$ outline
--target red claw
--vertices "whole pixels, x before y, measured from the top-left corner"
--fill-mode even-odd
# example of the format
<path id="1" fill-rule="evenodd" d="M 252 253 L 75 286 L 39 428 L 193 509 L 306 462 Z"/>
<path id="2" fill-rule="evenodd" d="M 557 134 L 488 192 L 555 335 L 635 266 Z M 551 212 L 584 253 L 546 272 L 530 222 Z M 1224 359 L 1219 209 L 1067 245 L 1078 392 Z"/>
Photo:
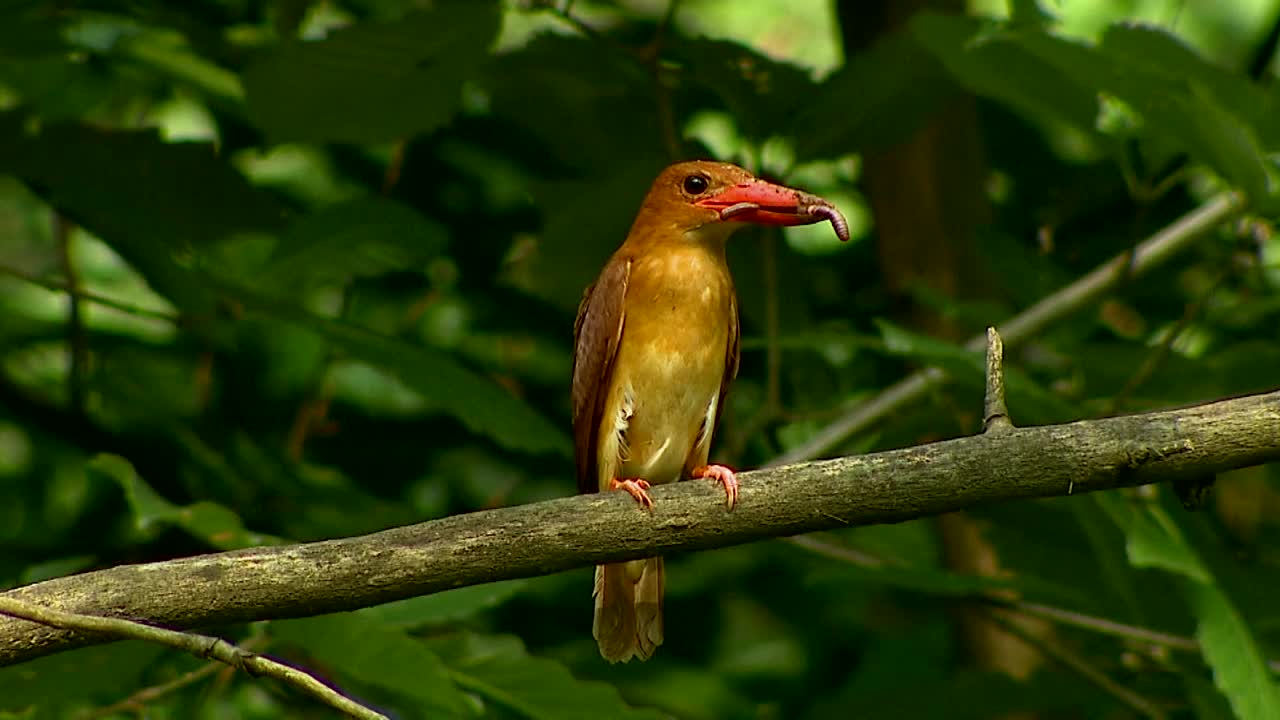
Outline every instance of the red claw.
<path id="1" fill-rule="evenodd" d="M 727 506 L 731 511 L 736 504 L 739 491 L 739 485 L 735 472 L 726 466 L 718 465 L 706 465 L 694 469 L 690 476 L 694 478 L 707 478 L 715 480 L 724 488 L 727 498 Z"/>
<path id="2" fill-rule="evenodd" d="M 637 478 L 633 479 L 621 479 L 615 478 L 610 481 L 610 490 L 623 490 L 630 494 L 643 509 L 652 510 L 654 503 L 647 491 L 652 486 L 646 480 Z"/>

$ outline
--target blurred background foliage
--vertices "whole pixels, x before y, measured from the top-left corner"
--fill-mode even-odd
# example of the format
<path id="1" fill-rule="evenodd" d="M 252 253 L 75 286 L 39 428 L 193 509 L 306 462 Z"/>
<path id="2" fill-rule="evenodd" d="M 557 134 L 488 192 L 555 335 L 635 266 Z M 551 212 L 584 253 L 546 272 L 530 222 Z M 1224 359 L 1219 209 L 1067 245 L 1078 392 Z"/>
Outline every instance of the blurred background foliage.
<path id="1" fill-rule="evenodd" d="M 572 493 L 568 397 L 573 312 L 582 290 L 623 237 L 651 177 L 671 159 L 717 156 L 834 199 L 850 218 L 856 241 L 840 247 L 826 227 L 740 232 L 729 250 L 743 306 L 744 361 L 713 457 L 745 469 L 770 461 L 915 368 L 945 362 L 954 382 L 831 451 L 833 455 L 915 444 L 979 430 L 981 374 L 952 344 L 1023 309 L 1226 189 L 1248 197 L 1251 219 L 1224 225 L 1179 257 L 1010 354 L 1012 417 L 1023 425 L 1104 416 L 1275 388 L 1280 377 L 1280 247 L 1266 220 L 1276 217 L 1280 95 L 1274 87 L 1280 4 L 1272 0 L 800 1 L 191 0 L 0 0 L 0 588 L 93 568 L 262 544 L 329 538 Z M 356 697 L 402 718 L 825 717 L 1280 717 L 1269 657 L 1280 657 L 1280 472 L 1269 466 L 1224 476 L 1202 513 L 1184 513 L 1168 488 L 1006 505 L 947 519 L 868 528 L 670 558 L 667 644 L 645 665 L 606 666 L 590 638 L 590 570 L 471 588 L 348 614 L 214 629 L 221 635 L 313 669 Z M 0 717 L 276 718 L 331 715 L 300 695 L 158 648 L 120 642 L 0 670 Z"/>

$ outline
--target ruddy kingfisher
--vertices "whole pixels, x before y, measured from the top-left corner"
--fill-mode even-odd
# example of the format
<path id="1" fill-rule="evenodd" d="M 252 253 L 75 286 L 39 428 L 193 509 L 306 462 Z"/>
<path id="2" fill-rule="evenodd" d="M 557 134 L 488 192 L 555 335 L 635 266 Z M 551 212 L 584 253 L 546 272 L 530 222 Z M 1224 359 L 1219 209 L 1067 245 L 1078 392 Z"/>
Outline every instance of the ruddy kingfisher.
<path id="1" fill-rule="evenodd" d="M 572 403 L 577 479 L 580 492 L 626 491 L 645 509 L 653 508 L 649 487 L 686 478 L 708 478 L 723 486 L 730 511 L 737 501 L 738 483 L 734 472 L 725 466 L 708 463 L 710 445 L 723 409 L 725 395 L 739 365 L 739 324 L 737 300 L 725 253 L 728 236 L 744 224 L 787 226 L 830 221 L 841 240 L 848 240 L 848 225 L 833 204 L 814 195 L 761 180 L 734 164 L 693 160 L 668 166 L 654 181 L 627 236 L 582 298 L 576 318 L 572 384 Z M 663 640 L 664 559 L 659 557 L 597 566 L 595 575 L 593 633 L 602 656 L 610 662 L 648 659 Z"/>

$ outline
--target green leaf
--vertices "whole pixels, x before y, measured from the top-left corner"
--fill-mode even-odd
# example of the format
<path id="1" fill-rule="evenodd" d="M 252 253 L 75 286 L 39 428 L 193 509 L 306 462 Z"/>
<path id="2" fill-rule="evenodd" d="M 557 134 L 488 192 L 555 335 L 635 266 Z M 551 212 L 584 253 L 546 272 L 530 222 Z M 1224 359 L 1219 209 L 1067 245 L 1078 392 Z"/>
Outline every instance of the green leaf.
<path id="1" fill-rule="evenodd" d="M 1268 720 L 1280 717 L 1280 688 L 1274 680 L 1266 662 L 1246 623 L 1220 588 L 1211 582 L 1189 582 L 1186 589 L 1189 601 L 1198 620 L 1196 634 L 1206 659 L 1212 668 L 1215 684 L 1226 695 L 1237 718 L 1241 720 Z"/>
<path id="2" fill-rule="evenodd" d="M 444 229 L 401 203 L 378 197 L 367 197 L 326 208 L 299 218 L 282 236 L 267 265 L 259 274 L 258 282 L 265 287 L 284 286 L 306 288 L 325 281 L 344 280 L 352 276 L 366 277 L 421 266 L 443 249 L 447 237 Z"/>
<path id="3" fill-rule="evenodd" d="M 1135 567 L 1161 569 L 1178 574 L 1198 582 L 1212 582 L 1209 574 L 1172 519 L 1159 507 L 1151 503 L 1136 500 L 1114 492 L 1096 494 L 1098 503 L 1124 533 L 1126 538 L 1126 551 L 1131 565 Z"/>
<path id="4" fill-rule="evenodd" d="M 912 21 L 913 32 L 939 57 L 953 75 L 968 88 L 1038 118 L 1064 121 L 1084 132 L 1091 132 L 1099 110 L 1097 98 L 1104 93 L 1117 97 L 1143 118 L 1148 133 L 1170 141 L 1245 191 L 1254 202 L 1264 202 L 1277 192 L 1276 170 L 1268 164 L 1260 136 L 1274 137 L 1276 97 L 1212 66 L 1171 35 L 1154 29 L 1112 28 L 1098 47 L 1020 26 L 1014 32 L 959 17 L 922 13 Z"/>
<path id="5" fill-rule="evenodd" d="M 289 302 L 258 293 L 244 287 L 225 286 L 228 291 L 245 305 L 246 311 L 289 323 L 318 334 L 348 356 L 370 363 L 395 376 L 440 410 L 459 418 L 468 428 L 491 437 L 508 448 L 533 452 L 555 452 L 567 455 L 571 451 L 567 434 L 529 406 L 494 383 L 475 374 L 444 353 L 398 340 L 360 327 L 317 316 Z"/>
<path id="6" fill-rule="evenodd" d="M 185 506 L 178 506 L 163 498 L 139 477 L 131 463 L 117 455 L 99 454 L 86 463 L 86 470 L 118 484 L 121 488 L 139 529 L 147 533 L 159 525 L 175 525 L 219 550 L 226 550 L 284 543 L 282 539 L 248 531 L 243 525 L 238 515 L 226 507 L 207 501 L 201 501 Z"/>
<path id="7" fill-rule="evenodd" d="M 155 131 L 112 131 L 67 124 L 48 124 L 28 132 L 24 117 L 16 112 L 0 113 L 0 173 L 11 173 L 40 192 L 46 201 L 107 243 L 146 278 L 151 287 L 185 310 L 212 315 L 213 297 L 206 286 L 194 282 L 186 265 L 191 252 L 218 240 L 238 233 L 275 231 L 283 226 L 284 210 L 270 195 L 250 185 L 247 180 L 217 155 L 212 143 L 165 143 Z"/>
<path id="8" fill-rule="evenodd" d="M 984 594 L 988 592 L 1014 590 L 1035 594 L 1042 597 L 1070 598 L 1079 594 L 1070 588 L 1054 582 L 1023 573 L 1011 578 L 988 577 L 949 572 L 945 570 L 925 567 L 900 567 L 887 565 L 878 567 L 846 567 L 846 571 L 864 577 L 866 582 L 932 595 L 953 597 Z"/>
<path id="9" fill-rule="evenodd" d="M 1233 714 L 1228 701 L 1221 693 L 1216 690 L 1212 682 L 1204 677 L 1200 667 L 1193 668 L 1181 668 L 1180 676 L 1194 715 L 1198 720 L 1233 720 Z"/>
<path id="10" fill-rule="evenodd" d="M 381 688 L 410 699 L 428 717 L 471 717 L 475 715 L 473 706 L 450 678 L 449 672 L 438 656 L 421 642 L 399 629 L 353 613 L 343 613 L 290 621 L 273 621 L 268 629 L 273 637 L 302 649 L 314 660 L 344 676 L 364 685 Z"/>
<path id="11" fill-rule="evenodd" d="M 124 33 L 113 50 L 186 89 L 195 90 L 216 107 L 233 114 L 238 119 L 242 119 L 244 112 L 244 92 L 238 75 L 210 58 L 202 55 L 190 45 L 183 34 L 168 28 L 149 28 L 139 32 L 133 27 L 130 32 Z"/>
<path id="12" fill-rule="evenodd" d="M 1116 527 L 1103 514 L 1101 504 L 1111 497 L 1108 493 L 1089 493 L 1086 499 L 1070 503 L 1070 509 L 1088 545 L 1091 558 L 1096 564 L 1096 572 L 1109 592 L 1117 597 L 1131 617 L 1140 619 L 1144 617 L 1142 604 L 1139 598 L 1134 574 L 1129 569 L 1120 542 L 1123 538 Z"/>
<path id="13" fill-rule="evenodd" d="M 97 557 L 90 555 L 79 555 L 60 558 L 28 566 L 24 569 L 19 577 L 18 584 L 23 585 L 31 584 L 58 577 L 70 575 L 92 569 L 97 562 Z"/>
<path id="14" fill-rule="evenodd" d="M 1092 46 L 1040 32 L 995 33 L 989 42 L 1007 48 L 1020 57 L 1009 59 L 1020 63 L 1043 64 L 1056 69 L 1063 81 L 1093 97 L 1104 92 L 1120 99 L 1143 119 L 1146 139 L 1162 138 L 1196 158 L 1245 191 L 1256 202 L 1264 202 L 1275 190 L 1274 169 L 1269 166 L 1259 138 L 1264 131 L 1274 138 L 1276 98 L 1208 63 L 1179 40 L 1162 30 L 1111 27 L 1100 46 Z"/>
<path id="15" fill-rule="evenodd" d="M 852 57 L 847 63 L 820 84 L 811 102 L 798 109 L 792 125 L 798 161 L 804 161 L 887 147 L 908 137 L 958 90 L 933 53 L 928 51 L 910 33 L 900 32 L 892 34 Z"/>
<path id="16" fill-rule="evenodd" d="M 249 65 L 243 76 L 250 118 L 275 142 L 387 142 L 434 130 L 449 122 L 461 105 L 463 83 L 476 76 L 500 27 L 500 4 L 490 0 L 445 0 L 391 22 L 365 22 L 332 32 L 323 40 L 290 42 Z"/>
<path id="17" fill-rule="evenodd" d="M 121 93 L 135 91 L 123 81 L 113 78 L 114 82 L 105 82 L 100 72 L 86 63 L 69 58 L 70 53 L 59 54 L 24 58 L 19 62 L 11 60 L 0 62 L 0 82 L 45 121 L 77 120 Z"/>
<path id="18" fill-rule="evenodd" d="M 425 626 L 459 622 L 501 605 L 518 594 L 528 581 L 525 580 L 512 580 L 465 587 L 385 604 L 361 610 L 357 613 L 389 626 L 411 629 Z"/>
<path id="19" fill-rule="evenodd" d="M 8 61 L 1 65 L 19 65 L 12 60 L 17 56 L 29 56 L 22 58 L 24 62 L 34 57 L 62 54 L 67 50 L 61 35 L 62 28 L 57 24 L 49 22 L 47 10 L 42 4 L 31 0 L 9 0 L 0 4 L 0 56 Z"/>
<path id="20" fill-rule="evenodd" d="M 532 258 L 527 271 L 516 280 L 522 289 L 545 298 L 567 310 L 576 308 L 585 287 L 590 284 L 616 247 L 624 240 L 648 186 L 661 167 L 661 154 L 655 154 L 645 161 L 634 164 L 621 163 L 599 168 L 599 173 L 578 178 L 542 181 L 529 188 L 543 211 L 544 223 L 536 255 Z"/>
<path id="21" fill-rule="evenodd" d="M 617 718 L 621 720 L 655 720 L 665 716 L 655 711 L 633 708 L 627 705 L 613 687 L 602 683 L 577 680 L 561 663 L 528 655 L 521 640 L 511 636 L 486 636 L 464 633 L 457 636 L 431 639 L 428 643 L 450 668 L 451 675 L 460 687 L 505 710 L 508 716 L 533 720 L 594 720 L 598 718 Z"/>
<path id="22" fill-rule="evenodd" d="M 122 342 L 114 346 L 100 341 L 95 343 L 96 367 L 89 380 L 89 386 L 98 398 L 98 417 L 102 423 L 111 427 L 136 431 L 142 428 L 156 429 L 187 421 L 200 413 L 200 389 L 197 385 L 196 358 L 178 353 L 167 347 L 161 348 L 149 343 Z"/>
<path id="23" fill-rule="evenodd" d="M 797 111 L 813 98 L 816 87 L 808 72 L 800 67 L 766 57 L 752 49 L 731 41 L 696 38 L 673 44 L 668 50 L 670 57 L 685 65 L 685 76 L 692 85 L 685 90 L 707 97 L 717 97 L 733 118 L 741 134 L 758 143 L 789 127 Z"/>
<path id="24" fill-rule="evenodd" d="M 981 353 L 971 351 L 951 342 L 912 332 L 883 319 L 876 319 L 875 323 L 879 327 L 886 352 L 892 355 L 898 355 L 925 362 L 946 364 L 971 370 L 975 369 L 980 370 L 984 367 Z"/>
<path id="25" fill-rule="evenodd" d="M 1274 165 L 1267 163 L 1266 154 L 1254 131 L 1229 109 L 1219 104 L 1211 91 L 1200 82 L 1191 82 L 1187 96 L 1182 102 L 1181 112 L 1190 125 L 1185 131 L 1187 148 L 1191 154 L 1207 164 L 1229 181 L 1244 191 L 1248 199 L 1256 203 L 1264 203 L 1276 193 L 1278 185 Z"/>
<path id="26" fill-rule="evenodd" d="M 1010 0 L 1010 22 L 1016 26 L 1027 26 L 1042 28 L 1053 22 L 1056 18 L 1041 6 L 1039 0 Z"/>
<path id="27" fill-rule="evenodd" d="M 1186 81 L 1207 91 L 1216 105 L 1237 115 L 1266 146 L 1274 148 L 1280 143 L 1280 125 L 1273 121 L 1280 108 L 1280 92 L 1259 85 L 1242 73 L 1231 71 L 1210 62 L 1179 37 L 1163 29 L 1146 24 L 1118 23 L 1107 28 L 1099 47 L 1118 66 L 1144 68 L 1143 72 L 1161 73 L 1172 82 Z"/>
<path id="28" fill-rule="evenodd" d="M 1172 518 L 1155 503 L 1130 504 L 1116 493 L 1104 493 L 1102 505 L 1126 534 L 1130 563 L 1136 567 L 1156 567 L 1184 576 L 1184 592 L 1197 620 L 1197 636 L 1206 660 L 1213 670 L 1215 684 L 1226 696 L 1238 718 L 1248 720 L 1280 717 L 1280 692 L 1247 625 L 1194 550 L 1189 546 Z"/>
<path id="29" fill-rule="evenodd" d="M 971 18 L 922 11 L 914 16 L 908 26 L 919 43 L 932 52 L 955 79 L 974 93 L 993 99 L 1041 121 L 1064 122 L 1083 132 L 1091 132 L 1098 108 L 1095 91 L 1081 84 L 1077 76 L 1083 71 L 1077 64 L 1067 68 L 1048 62 L 1014 43 L 1009 38 L 1024 40 L 1029 37 L 1079 48 L 1079 53 L 1088 53 L 1084 46 L 1075 46 L 1039 32 L 1023 29 L 1012 35 L 1000 34 L 999 28 Z"/>
<path id="30" fill-rule="evenodd" d="M 876 319 L 876 324 L 880 327 L 885 351 L 890 354 L 903 356 L 947 370 L 957 382 L 980 386 L 985 382 L 985 355 L 981 352 L 968 350 L 959 345 L 905 330 L 883 319 Z M 1004 370 L 1009 404 L 1014 417 L 1027 424 L 1065 421 L 1079 416 L 1078 408 L 1043 386 L 1017 367 L 1005 365 Z"/>
<path id="31" fill-rule="evenodd" d="M 122 700 L 143 684 L 146 672 L 167 650 L 159 645 L 137 641 L 126 641 L 60 653 L 13 666 L 0 669 L 0 711 L 20 711 L 28 707 L 37 707 L 43 712 L 35 717 L 62 717 L 67 716 L 58 710 L 79 705 L 99 705 Z"/>
<path id="32" fill-rule="evenodd" d="M 521 49 L 497 57 L 486 69 L 483 80 L 494 116 L 536 141 L 551 154 L 553 166 L 564 166 L 606 177 L 615 171 L 628 171 L 635 165 L 649 164 L 653 172 L 645 172 L 647 182 L 653 178 L 666 156 L 659 118 L 653 99 L 652 78 L 644 66 L 625 53 L 615 52 L 594 40 L 548 33 L 537 36 Z M 643 184 L 629 201 L 634 211 L 643 196 Z M 579 199 L 583 210 L 590 210 L 589 202 Z"/>

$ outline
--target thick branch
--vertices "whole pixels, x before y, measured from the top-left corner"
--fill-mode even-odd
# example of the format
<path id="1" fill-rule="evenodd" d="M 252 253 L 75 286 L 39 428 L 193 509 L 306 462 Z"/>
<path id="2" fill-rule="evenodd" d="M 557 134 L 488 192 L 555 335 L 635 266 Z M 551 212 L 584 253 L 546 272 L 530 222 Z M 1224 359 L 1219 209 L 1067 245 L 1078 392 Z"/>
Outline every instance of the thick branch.
<path id="1" fill-rule="evenodd" d="M 484 582 L 541 575 L 604 562 L 712 548 L 851 525 L 897 522 L 1001 501 L 1061 495 L 1188 478 L 1280 460 L 1280 391 L 1176 410 L 1052 426 L 1019 428 L 898 450 L 742 473 L 739 504 L 726 513 L 721 492 L 710 483 L 694 481 L 656 488 L 654 513 L 641 512 L 626 494 L 587 495 L 456 516 L 360 537 L 296 545 L 248 549 L 148 564 L 123 566 L 37 583 L 2 594 L 65 611 L 129 618 L 180 629 L 342 611 Z M 75 633 L 11 618 L 0 618 L 0 667 L 78 646 L 110 640 L 107 636 Z"/>

